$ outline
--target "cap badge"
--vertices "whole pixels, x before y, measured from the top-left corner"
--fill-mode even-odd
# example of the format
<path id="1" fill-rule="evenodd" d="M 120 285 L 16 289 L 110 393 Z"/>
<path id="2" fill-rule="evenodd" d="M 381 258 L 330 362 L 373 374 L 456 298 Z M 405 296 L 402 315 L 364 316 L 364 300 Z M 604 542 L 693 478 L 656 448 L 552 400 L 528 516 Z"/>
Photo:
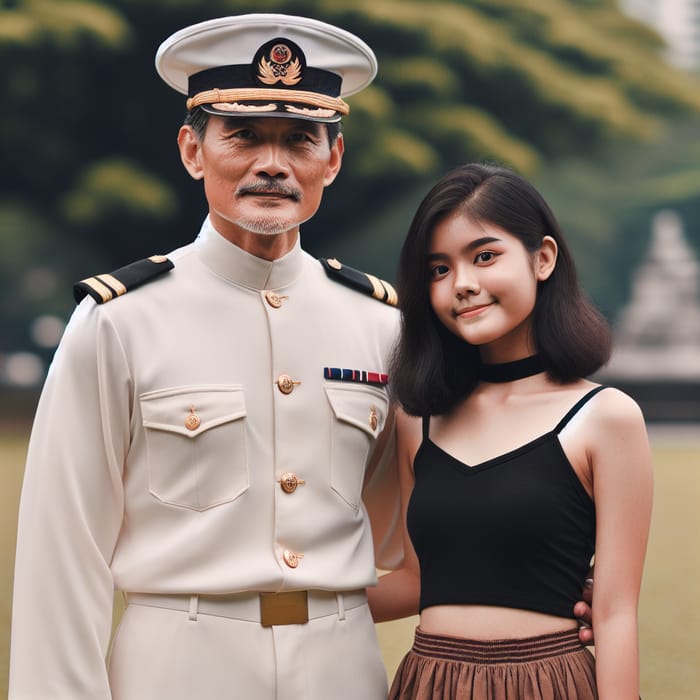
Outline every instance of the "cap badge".
<path id="1" fill-rule="evenodd" d="M 305 61 L 301 50 L 289 42 L 284 44 L 278 39 L 265 45 L 258 53 L 262 54 L 257 65 L 257 80 L 266 85 L 273 85 L 280 82 L 287 86 L 297 85 L 301 81 Z"/>

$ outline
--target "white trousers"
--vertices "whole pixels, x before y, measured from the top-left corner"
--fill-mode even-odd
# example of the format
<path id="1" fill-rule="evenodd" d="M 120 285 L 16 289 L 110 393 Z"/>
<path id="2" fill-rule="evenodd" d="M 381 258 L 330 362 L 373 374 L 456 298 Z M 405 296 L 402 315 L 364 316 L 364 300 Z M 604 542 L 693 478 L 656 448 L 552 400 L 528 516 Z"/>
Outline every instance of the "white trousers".
<path id="1" fill-rule="evenodd" d="M 109 674 L 113 700 L 387 700 L 387 678 L 367 604 L 344 612 L 344 620 L 337 613 L 314 619 L 305 624 L 263 627 L 258 623 L 202 614 L 191 620 L 187 612 L 140 605 L 128 605 L 116 634 L 109 661 Z"/>

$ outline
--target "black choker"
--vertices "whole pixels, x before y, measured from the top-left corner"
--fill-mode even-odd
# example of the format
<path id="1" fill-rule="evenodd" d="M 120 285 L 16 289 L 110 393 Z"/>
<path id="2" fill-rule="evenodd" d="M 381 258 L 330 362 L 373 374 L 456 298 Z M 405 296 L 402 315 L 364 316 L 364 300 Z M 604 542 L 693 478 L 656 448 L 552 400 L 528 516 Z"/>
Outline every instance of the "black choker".
<path id="1" fill-rule="evenodd" d="M 482 381 L 494 383 L 502 383 L 509 382 L 525 378 L 540 373 L 545 370 L 541 359 L 537 354 L 532 356 L 511 362 L 492 364 L 480 364 L 477 368 L 477 378 Z"/>

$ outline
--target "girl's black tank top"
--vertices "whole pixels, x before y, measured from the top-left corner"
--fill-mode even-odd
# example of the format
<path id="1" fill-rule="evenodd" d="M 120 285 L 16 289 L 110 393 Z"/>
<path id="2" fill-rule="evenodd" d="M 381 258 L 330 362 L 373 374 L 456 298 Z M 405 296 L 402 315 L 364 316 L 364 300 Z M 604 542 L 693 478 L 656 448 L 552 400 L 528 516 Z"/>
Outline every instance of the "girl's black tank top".
<path id="1" fill-rule="evenodd" d="M 595 507 L 564 453 L 558 438 L 559 433 L 584 404 L 605 387 L 599 386 L 582 397 L 569 411 L 553 430 L 516 449 L 477 465 L 467 466 L 435 445 L 428 437 L 429 417 L 423 418 L 423 439 L 414 460 L 415 486 L 408 505 L 408 529 L 420 563 L 421 588 L 420 609 L 436 605 L 456 604 L 495 605 L 536 611 L 563 617 L 573 617 L 573 605 L 579 600 L 594 550 L 595 540 Z"/>

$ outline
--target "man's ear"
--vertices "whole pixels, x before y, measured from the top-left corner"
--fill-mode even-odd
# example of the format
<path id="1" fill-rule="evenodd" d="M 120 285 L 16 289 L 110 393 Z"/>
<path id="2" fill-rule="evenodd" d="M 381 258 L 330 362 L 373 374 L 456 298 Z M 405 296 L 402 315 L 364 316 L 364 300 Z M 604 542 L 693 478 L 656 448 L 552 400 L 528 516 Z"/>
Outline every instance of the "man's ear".
<path id="1" fill-rule="evenodd" d="M 335 179 L 340 170 L 342 163 L 342 159 L 344 151 L 344 142 L 342 133 L 339 133 L 334 143 L 331 147 L 331 151 L 330 158 L 324 179 L 324 186 L 330 185 Z"/>
<path id="2" fill-rule="evenodd" d="M 535 273 L 538 281 L 543 281 L 548 279 L 551 275 L 555 268 L 558 254 L 558 246 L 555 240 L 550 236 L 544 236 L 540 247 L 536 254 L 535 263 Z"/>
<path id="3" fill-rule="evenodd" d="M 190 125 L 183 125 L 179 131 L 177 141 L 179 147 L 181 159 L 184 166 L 193 179 L 198 180 L 203 179 L 203 169 L 201 161 L 201 142 L 196 133 Z"/>

